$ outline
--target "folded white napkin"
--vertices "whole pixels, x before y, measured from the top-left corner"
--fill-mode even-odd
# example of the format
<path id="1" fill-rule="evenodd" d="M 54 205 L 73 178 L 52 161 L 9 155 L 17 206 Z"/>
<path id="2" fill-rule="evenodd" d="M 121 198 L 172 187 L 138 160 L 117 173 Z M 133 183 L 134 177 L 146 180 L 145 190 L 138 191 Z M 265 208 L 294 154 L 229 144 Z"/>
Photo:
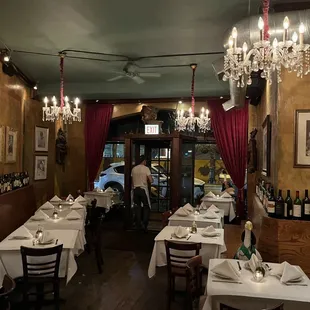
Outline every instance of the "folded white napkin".
<path id="1" fill-rule="evenodd" d="M 49 210 L 54 209 L 54 206 L 48 201 L 44 203 L 40 208 L 40 209 L 45 210 Z"/>
<path id="2" fill-rule="evenodd" d="M 75 199 L 75 202 L 87 202 L 87 200 L 85 198 L 80 195 Z"/>
<path id="3" fill-rule="evenodd" d="M 218 213 L 220 211 L 219 208 L 217 208 L 213 203 L 208 209 L 208 211 L 212 211 L 216 213 Z"/>
<path id="4" fill-rule="evenodd" d="M 50 201 L 53 202 L 57 202 L 62 201 L 56 194 Z"/>
<path id="5" fill-rule="evenodd" d="M 81 219 L 81 216 L 80 215 L 77 211 L 73 210 L 66 216 L 66 219 L 70 220 L 77 219 Z"/>
<path id="6" fill-rule="evenodd" d="M 202 203 L 200 207 L 200 209 L 205 210 L 209 209 L 208 208 L 208 206 Z"/>
<path id="7" fill-rule="evenodd" d="M 47 243 L 51 242 L 55 239 L 53 235 L 48 231 L 43 231 L 43 235 L 41 240 L 40 243 Z"/>
<path id="8" fill-rule="evenodd" d="M 217 196 L 212 192 L 210 190 L 206 195 L 205 197 L 214 198 Z"/>
<path id="9" fill-rule="evenodd" d="M 296 266 L 293 266 L 286 261 L 279 265 L 274 267 L 271 272 L 271 275 L 278 276 L 276 277 L 280 278 L 280 282 L 286 284 L 293 284 L 295 281 L 302 280 L 303 274 Z"/>
<path id="10" fill-rule="evenodd" d="M 93 190 L 96 192 L 102 193 L 103 191 L 101 188 L 97 187 Z"/>
<path id="11" fill-rule="evenodd" d="M 209 219 L 218 219 L 219 217 L 215 212 L 209 209 L 208 210 L 204 215 L 203 217 Z"/>
<path id="12" fill-rule="evenodd" d="M 66 199 L 66 201 L 74 201 L 74 197 L 70 194 L 69 194 Z"/>
<path id="13" fill-rule="evenodd" d="M 174 231 L 174 235 L 179 238 L 183 238 L 187 236 L 188 234 L 188 230 L 185 228 L 181 226 L 177 226 L 179 227 L 176 227 Z"/>
<path id="14" fill-rule="evenodd" d="M 259 267 L 261 264 L 260 260 L 259 260 L 255 254 L 252 254 L 251 258 L 250 259 L 246 264 L 247 266 L 248 264 L 248 268 L 254 273 L 257 267 Z"/>
<path id="15" fill-rule="evenodd" d="M 22 225 L 10 235 L 8 239 L 10 240 L 17 239 L 29 239 L 33 238 L 33 236 L 27 228 L 23 225 Z"/>
<path id="16" fill-rule="evenodd" d="M 33 220 L 45 220 L 49 218 L 49 216 L 41 210 L 39 210 L 34 214 L 35 215 L 30 218 Z"/>
<path id="17" fill-rule="evenodd" d="M 115 191 L 110 187 L 109 187 L 103 192 L 110 193 L 114 193 Z"/>
<path id="18" fill-rule="evenodd" d="M 194 210 L 193 206 L 190 204 L 188 203 L 184 205 L 183 208 L 184 209 L 190 212 L 193 212 Z"/>
<path id="19" fill-rule="evenodd" d="M 227 278 L 233 280 L 238 280 L 240 279 L 240 275 L 238 271 L 235 268 L 230 261 L 226 260 L 223 261 L 223 262 L 215 266 L 211 271 L 216 275 Z"/>
<path id="20" fill-rule="evenodd" d="M 70 207 L 73 211 L 74 210 L 83 209 L 84 208 L 80 203 L 76 202 Z"/>
<path id="21" fill-rule="evenodd" d="M 224 198 L 231 198 L 232 197 L 229 193 L 225 192 L 219 197 Z"/>
<path id="22" fill-rule="evenodd" d="M 217 234 L 217 233 L 215 229 L 211 224 L 210 226 L 208 226 L 202 230 L 201 235 L 204 236 L 213 236 Z"/>
<path id="23" fill-rule="evenodd" d="M 189 215 L 190 213 L 190 211 L 189 211 L 184 208 L 180 208 L 176 210 L 174 214 L 175 214 L 179 216 L 183 216 L 185 217 Z"/>

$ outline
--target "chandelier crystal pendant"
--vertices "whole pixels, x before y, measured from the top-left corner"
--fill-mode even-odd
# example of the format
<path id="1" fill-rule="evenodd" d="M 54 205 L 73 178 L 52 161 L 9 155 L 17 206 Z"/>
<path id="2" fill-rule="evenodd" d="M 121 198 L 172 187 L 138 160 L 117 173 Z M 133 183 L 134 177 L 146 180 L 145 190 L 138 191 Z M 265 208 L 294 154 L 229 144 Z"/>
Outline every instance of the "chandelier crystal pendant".
<path id="1" fill-rule="evenodd" d="M 209 110 L 203 107 L 199 117 L 195 117 L 195 99 L 194 95 L 195 77 L 195 72 L 197 68 L 197 64 L 191 64 L 190 66 L 192 70 L 192 74 L 191 97 L 191 107 L 187 112 L 182 109 L 178 109 L 175 121 L 175 129 L 178 131 L 182 131 L 195 132 L 197 125 L 199 132 L 205 133 L 211 129 L 211 120 L 209 117 Z"/>
<path id="2" fill-rule="evenodd" d="M 277 72 L 277 79 L 278 83 L 282 82 L 281 77 L 282 66 L 290 72 L 296 72 L 297 76 L 301 78 L 305 75 L 309 74 L 310 70 L 310 55 L 309 44 L 304 44 L 304 37 L 305 27 L 302 22 L 299 27 L 299 36 L 295 31 L 292 35 L 291 41 L 289 38 L 289 19 L 285 16 L 283 23 L 283 40 L 279 42 L 275 37 L 271 44 L 269 40 L 269 34 L 264 33 L 265 25 L 264 21 L 260 16 L 258 23 L 258 28 L 260 32 L 260 40 L 254 43 L 252 48 L 248 51 L 248 45 L 244 41 L 242 48 L 237 46 L 238 33 L 236 27 L 233 28 L 228 44 L 228 48 L 224 57 L 224 73 L 223 80 L 226 81 L 230 79 L 237 81 L 237 87 L 243 87 L 252 83 L 251 76 L 251 72 L 256 72 L 261 71 L 261 77 L 267 80 L 271 85 L 273 72 Z"/>
<path id="3" fill-rule="evenodd" d="M 58 101 L 54 95 L 50 101 L 47 97 L 43 98 L 44 106 L 42 109 L 43 113 L 43 121 L 49 121 L 54 122 L 60 118 L 61 118 L 65 124 L 69 123 L 70 125 L 74 121 L 81 122 L 81 110 L 78 106 L 80 102 L 79 98 L 75 98 L 74 103 L 75 106 L 72 111 L 69 98 L 66 95 L 64 98 L 64 63 L 65 53 L 59 53 L 60 59 L 60 104 L 58 107 Z M 49 100 L 53 105 L 48 106 Z"/>

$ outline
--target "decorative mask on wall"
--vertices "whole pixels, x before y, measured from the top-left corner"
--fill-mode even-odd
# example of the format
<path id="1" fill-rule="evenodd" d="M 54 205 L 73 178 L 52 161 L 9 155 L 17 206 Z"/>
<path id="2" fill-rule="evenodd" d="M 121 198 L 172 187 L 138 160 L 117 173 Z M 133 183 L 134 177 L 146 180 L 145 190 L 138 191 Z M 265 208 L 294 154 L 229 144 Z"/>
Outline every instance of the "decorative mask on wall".
<path id="1" fill-rule="evenodd" d="M 141 112 L 142 117 L 142 121 L 146 124 L 147 124 L 151 121 L 157 120 L 157 117 L 158 109 L 154 107 L 150 106 L 143 106 Z"/>
<path id="2" fill-rule="evenodd" d="M 67 141 L 66 136 L 64 131 L 60 128 L 58 131 L 56 141 L 56 160 L 57 164 L 62 165 L 66 164 L 65 163 L 65 159 L 67 154 Z"/>

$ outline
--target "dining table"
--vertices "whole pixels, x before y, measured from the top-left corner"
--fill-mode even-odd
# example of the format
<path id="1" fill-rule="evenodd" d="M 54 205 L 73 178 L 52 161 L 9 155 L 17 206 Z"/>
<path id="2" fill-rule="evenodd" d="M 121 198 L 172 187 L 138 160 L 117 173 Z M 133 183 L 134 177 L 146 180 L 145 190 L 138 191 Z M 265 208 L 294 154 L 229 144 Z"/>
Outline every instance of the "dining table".
<path id="1" fill-rule="evenodd" d="M 149 265 L 148 272 L 148 277 L 151 278 L 155 276 L 156 272 L 156 267 L 161 267 L 167 265 L 167 261 L 165 245 L 165 240 L 182 243 L 201 243 L 202 247 L 200 251 L 200 255 L 202 256 L 202 261 L 204 266 L 208 267 L 210 259 L 215 258 L 221 257 L 221 253 L 226 252 L 226 246 L 224 240 L 224 229 L 214 229 L 218 235 L 215 237 L 205 237 L 201 235 L 203 228 L 198 228 L 196 233 L 190 233 L 190 230 L 188 226 L 189 233 L 187 237 L 182 239 L 177 238 L 173 236 L 176 226 L 167 226 L 161 230 L 154 240 L 154 245 Z"/>
<path id="2" fill-rule="evenodd" d="M 223 210 L 225 216 L 228 216 L 230 222 L 236 217 L 235 208 L 235 202 L 234 198 L 223 198 L 219 196 L 211 197 L 204 196 L 201 200 L 201 208 L 207 208 L 211 206 L 212 205 L 214 205 L 219 209 Z"/>
<path id="3" fill-rule="evenodd" d="M 106 213 L 107 212 L 108 212 L 112 206 L 113 204 L 113 198 L 115 194 L 115 193 L 108 192 L 88 191 L 86 192 L 84 192 L 84 197 L 88 202 L 88 204 L 91 204 L 91 200 L 92 202 L 95 198 L 97 201 L 96 207 L 104 208 Z"/>
<path id="4" fill-rule="evenodd" d="M 253 277 L 253 273 L 245 267 L 245 261 L 229 260 L 240 273 L 240 279 L 238 283 L 228 282 L 224 280 L 219 281 L 214 275 L 212 271 L 213 268 L 224 261 L 224 259 L 210 259 L 209 264 L 207 285 L 205 290 L 206 300 L 203 306 L 203 310 L 220 310 L 220 303 L 236 309 L 245 310 L 259 310 L 272 308 L 284 302 L 284 310 L 303 310 L 310 309 L 310 281 L 306 274 L 302 272 L 305 285 L 290 285 L 282 284 L 278 278 L 270 274 L 271 270 L 280 264 L 273 263 L 264 263 L 268 268 L 266 275 L 261 282 L 256 282 Z"/>
<path id="5" fill-rule="evenodd" d="M 4 276 L 3 272 L 14 278 L 22 277 L 23 275 L 22 259 L 20 251 L 20 247 L 23 246 L 31 248 L 42 248 L 53 247 L 57 244 L 63 244 L 63 250 L 61 254 L 61 258 L 59 272 L 59 276 L 63 278 L 66 277 L 66 283 L 70 281 L 77 270 L 77 265 L 75 259 L 75 255 L 83 250 L 83 249 L 77 240 L 78 234 L 78 230 L 44 230 L 48 231 L 55 241 L 51 244 L 47 245 L 38 245 L 40 244 L 33 245 L 33 239 L 22 240 L 12 239 L 11 237 L 14 233 L 14 232 L 0 242 L 0 282 L 1 284 L 3 279 L 1 277 Z M 30 229 L 30 233 L 34 236 L 36 231 Z M 44 258 L 40 258 L 42 262 L 44 262 Z"/>
<path id="6" fill-rule="evenodd" d="M 168 225 L 171 226 L 176 226 L 191 227 L 194 220 L 198 228 L 204 228 L 209 226 L 213 226 L 215 228 L 223 228 L 223 218 L 220 213 L 219 211 L 218 216 L 218 218 L 214 219 L 206 218 L 206 214 L 204 212 L 199 214 L 195 214 L 195 212 L 193 212 L 186 216 L 181 216 L 175 213 L 169 217 L 168 222 L 169 220 Z M 223 213 L 223 210 L 219 210 L 222 211 Z"/>

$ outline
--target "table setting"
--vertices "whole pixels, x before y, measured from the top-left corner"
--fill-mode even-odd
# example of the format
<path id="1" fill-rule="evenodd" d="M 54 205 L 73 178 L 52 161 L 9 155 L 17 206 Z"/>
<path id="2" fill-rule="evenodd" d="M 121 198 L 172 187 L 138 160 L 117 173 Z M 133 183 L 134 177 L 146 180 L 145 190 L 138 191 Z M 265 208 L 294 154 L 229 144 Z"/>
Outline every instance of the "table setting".
<path id="1" fill-rule="evenodd" d="M 113 196 L 114 198 L 116 194 L 117 195 L 114 190 L 110 187 L 103 191 L 102 189 L 98 188 L 97 188 L 92 191 L 84 192 L 84 197 L 88 202 L 89 205 L 93 199 L 96 199 L 97 201 L 96 207 L 98 207 L 105 208 L 107 213 L 109 211 L 113 204 Z"/>
<path id="2" fill-rule="evenodd" d="M 249 261 L 244 261 L 224 259 L 210 259 L 209 268 L 208 280 L 205 293 L 207 297 L 203 310 L 219 309 L 219 303 L 223 303 L 227 305 L 241 310 L 270 308 L 284 301 L 284 309 L 293 309 L 295 304 L 295 310 L 298 303 L 298 309 L 309 309 L 310 305 L 310 292 L 309 288 L 310 283 L 309 279 L 299 266 L 294 266 L 286 262 L 279 264 L 261 262 L 254 253 Z"/>
<path id="3" fill-rule="evenodd" d="M 150 278 L 156 275 L 156 267 L 166 266 L 167 262 L 166 255 L 165 245 L 164 241 L 167 240 L 177 242 L 182 242 L 201 243 L 202 247 L 200 251 L 200 255 L 202 256 L 203 265 L 207 267 L 210 259 L 220 257 L 222 253 L 226 251 L 226 247 L 224 241 L 224 230 L 222 229 L 215 228 L 211 225 L 207 227 L 203 228 L 198 228 L 193 225 L 189 227 L 177 226 L 167 226 L 155 237 L 154 241 L 154 245 L 150 262 L 148 272 L 149 279 Z"/>

